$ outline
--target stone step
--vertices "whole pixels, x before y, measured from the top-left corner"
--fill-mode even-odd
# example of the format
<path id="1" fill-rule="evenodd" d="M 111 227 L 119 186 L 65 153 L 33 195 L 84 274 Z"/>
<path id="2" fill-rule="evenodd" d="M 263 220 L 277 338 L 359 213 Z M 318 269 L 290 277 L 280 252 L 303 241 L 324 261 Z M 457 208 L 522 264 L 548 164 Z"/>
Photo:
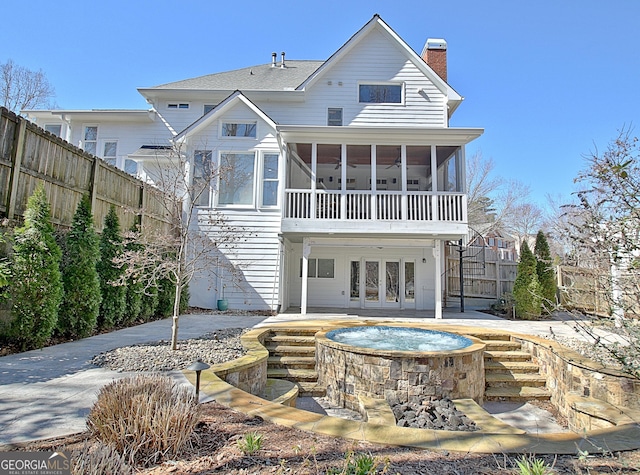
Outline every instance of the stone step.
<path id="1" fill-rule="evenodd" d="M 510 341 L 510 335 L 505 332 L 498 333 L 486 332 L 480 332 L 476 333 L 470 332 L 465 332 L 465 334 L 479 339 L 484 341 L 489 340 L 491 341 L 502 340 Z"/>
<path id="2" fill-rule="evenodd" d="M 298 397 L 322 397 L 326 396 L 326 389 L 315 382 L 302 381 L 298 381 L 297 384 L 299 388 Z"/>
<path id="3" fill-rule="evenodd" d="M 487 387 L 513 387 L 517 386 L 536 387 L 544 387 L 546 384 L 546 378 L 536 373 L 518 373 L 514 374 L 502 373 L 490 373 L 485 375 L 485 382 Z"/>
<path id="4" fill-rule="evenodd" d="M 483 340 L 486 345 L 485 351 L 516 351 L 521 350 L 521 344 L 517 342 L 512 341 L 500 340 Z"/>
<path id="5" fill-rule="evenodd" d="M 272 327 L 271 329 L 272 335 L 290 335 L 309 336 L 313 336 L 319 331 L 318 328 L 313 327 L 309 328 L 284 327 L 283 327 Z"/>
<path id="6" fill-rule="evenodd" d="M 317 381 L 318 375 L 315 369 L 299 369 L 277 368 L 267 368 L 267 378 L 283 379 L 296 382 L 305 381 Z"/>
<path id="7" fill-rule="evenodd" d="M 526 361 L 500 361 L 490 360 L 484 362 L 485 373 L 539 373 L 539 366 L 534 363 Z"/>
<path id="8" fill-rule="evenodd" d="M 281 368 L 288 367 L 286 368 L 307 369 L 315 369 L 315 363 L 316 365 L 315 357 L 303 356 L 269 356 L 268 361 L 268 368 Z"/>
<path id="9" fill-rule="evenodd" d="M 484 397 L 485 401 L 501 401 L 524 402 L 534 399 L 539 400 L 550 400 L 551 396 L 550 392 L 545 388 L 524 386 L 522 387 L 504 387 L 488 388 L 485 390 Z"/>
<path id="10" fill-rule="evenodd" d="M 315 347 L 315 337 L 307 335 L 272 335 L 266 337 L 264 341 L 264 345 L 275 344 L 281 344 L 289 346 L 304 346 Z"/>
<path id="11" fill-rule="evenodd" d="M 531 361 L 531 356 L 528 352 L 520 351 L 499 351 L 491 350 L 484 352 L 484 358 L 485 362 L 488 361 Z"/>
<path id="12" fill-rule="evenodd" d="M 301 357 L 315 357 L 315 347 L 299 346 L 292 346 L 276 344 L 266 344 L 265 346 L 269 352 L 270 356 L 278 356 Z"/>

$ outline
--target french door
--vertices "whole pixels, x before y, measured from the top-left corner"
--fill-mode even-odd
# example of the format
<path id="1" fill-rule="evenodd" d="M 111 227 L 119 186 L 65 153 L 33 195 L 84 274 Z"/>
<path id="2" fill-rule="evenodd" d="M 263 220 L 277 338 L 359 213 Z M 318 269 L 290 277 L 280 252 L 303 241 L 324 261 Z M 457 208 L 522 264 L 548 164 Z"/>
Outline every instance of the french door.
<path id="1" fill-rule="evenodd" d="M 414 284 L 414 261 L 406 261 L 402 259 L 364 259 L 360 261 L 351 261 L 350 294 L 352 305 L 359 301 L 360 307 L 371 308 L 396 308 L 415 307 Z"/>

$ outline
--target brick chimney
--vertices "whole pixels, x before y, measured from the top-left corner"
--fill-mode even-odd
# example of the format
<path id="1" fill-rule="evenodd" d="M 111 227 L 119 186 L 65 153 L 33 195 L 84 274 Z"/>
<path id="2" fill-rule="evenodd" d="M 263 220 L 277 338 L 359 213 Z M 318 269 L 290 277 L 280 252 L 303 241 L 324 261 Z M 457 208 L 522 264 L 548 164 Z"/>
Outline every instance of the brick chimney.
<path id="1" fill-rule="evenodd" d="M 447 83 L 447 42 L 443 39 L 433 39 L 431 38 L 427 40 L 421 55 L 422 58 L 434 71 L 439 76 Z"/>

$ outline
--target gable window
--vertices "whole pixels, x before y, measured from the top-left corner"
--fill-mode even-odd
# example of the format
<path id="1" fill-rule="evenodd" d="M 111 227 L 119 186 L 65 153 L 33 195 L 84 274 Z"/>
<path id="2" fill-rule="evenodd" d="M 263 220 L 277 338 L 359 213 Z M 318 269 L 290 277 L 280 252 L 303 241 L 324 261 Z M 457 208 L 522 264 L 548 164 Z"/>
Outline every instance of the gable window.
<path id="1" fill-rule="evenodd" d="M 254 122 L 250 123 L 240 123 L 222 122 L 221 135 L 223 137 L 245 137 L 256 138 L 257 123 Z"/>
<path id="2" fill-rule="evenodd" d="M 51 133 L 56 136 L 61 137 L 62 128 L 62 124 L 48 124 L 43 127 L 46 131 Z"/>
<path id="3" fill-rule="evenodd" d="M 328 112 L 327 123 L 328 126 L 343 126 L 343 108 L 328 108 Z"/>
<path id="4" fill-rule="evenodd" d="M 218 204 L 223 206 L 246 205 L 254 205 L 254 199 L 255 154 L 251 153 L 222 153 L 220 156 L 220 174 Z"/>
<path id="5" fill-rule="evenodd" d="M 97 152 L 97 144 L 98 126 L 85 126 L 83 134 L 83 149 L 87 152 L 96 156 Z"/>
<path id="6" fill-rule="evenodd" d="M 212 152 L 209 150 L 198 150 L 194 152 L 194 175 L 191 193 L 191 197 L 195 205 L 208 207 L 210 205 L 211 175 L 211 164 Z"/>
<path id="7" fill-rule="evenodd" d="M 117 158 L 117 141 L 105 141 L 103 145 L 102 157 L 105 161 L 111 165 L 116 166 Z"/>
<path id="8" fill-rule="evenodd" d="M 273 207 L 277 206 L 278 200 L 278 168 L 279 154 L 263 154 L 263 169 L 262 178 L 263 182 L 262 191 L 262 207 Z"/>
<path id="9" fill-rule="evenodd" d="M 402 103 L 402 84 L 359 84 L 359 103 Z"/>
<path id="10" fill-rule="evenodd" d="M 189 109 L 189 104 L 187 103 L 169 103 L 167 107 L 169 109 Z"/>

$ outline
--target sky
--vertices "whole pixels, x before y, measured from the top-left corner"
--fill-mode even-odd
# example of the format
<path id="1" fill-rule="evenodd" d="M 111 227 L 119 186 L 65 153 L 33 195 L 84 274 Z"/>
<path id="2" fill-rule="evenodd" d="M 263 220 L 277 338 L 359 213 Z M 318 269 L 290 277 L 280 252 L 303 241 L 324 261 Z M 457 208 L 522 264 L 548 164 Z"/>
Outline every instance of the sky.
<path id="1" fill-rule="evenodd" d="M 428 38 L 444 38 L 448 45 L 448 83 L 466 99 L 451 118 L 450 127 L 484 127 L 484 135 L 467 146 L 467 157 L 477 153 L 494 163 L 493 175 L 508 180 L 517 180 L 530 187 L 529 200 L 545 206 L 548 195 L 565 202 L 575 190 L 574 177 L 587 166 L 586 155 L 602 152 L 621 130 L 630 128 L 638 136 L 640 124 L 640 0 L 439 0 L 244 0 L 240 3 L 215 0 L 87 0 L 3 1 L 0 34 L 0 64 L 12 59 L 17 65 L 43 71 L 56 91 L 55 104 L 62 109 L 144 109 L 149 108 L 136 89 L 271 62 L 271 53 L 285 51 L 288 59 L 326 60 L 377 13 L 418 54 Z"/>

